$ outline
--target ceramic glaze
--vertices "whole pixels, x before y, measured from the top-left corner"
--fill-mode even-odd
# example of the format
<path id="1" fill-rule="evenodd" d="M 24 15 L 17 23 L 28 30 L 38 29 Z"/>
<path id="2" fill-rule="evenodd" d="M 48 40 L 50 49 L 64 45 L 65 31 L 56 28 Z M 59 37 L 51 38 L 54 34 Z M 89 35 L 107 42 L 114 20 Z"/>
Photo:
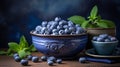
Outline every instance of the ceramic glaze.
<path id="1" fill-rule="evenodd" d="M 50 56 L 53 55 L 51 56 L 62 57 L 70 57 L 74 56 L 82 51 L 86 46 L 87 40 L 88 40 L 87 35 L 88 34 L 76 35 L 70 35 L 60 36 L 56 36 L 48 35 L 50 36 L 46 35 L 48 36 L 42 35 L 36 35 L 32 33 L 31 32 L 32 37 L 32 41 L 36 49 L 46 55 Z"/>
<path id="2" fill-rule="evenodd" d="M 92 41 L 92 44 L 97 54 L 102 55 L 112 55 L 114 51 L 118 44 L 118 41 L 108 42 L 102 42 Z"/>

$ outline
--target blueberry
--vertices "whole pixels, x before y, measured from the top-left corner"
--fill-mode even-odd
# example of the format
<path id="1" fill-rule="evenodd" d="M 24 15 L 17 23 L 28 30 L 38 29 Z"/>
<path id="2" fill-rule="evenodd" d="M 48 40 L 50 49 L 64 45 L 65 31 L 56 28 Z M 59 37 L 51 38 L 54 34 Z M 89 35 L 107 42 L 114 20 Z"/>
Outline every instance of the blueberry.
<path id="1" fill-rule="evenodd" d="M 99 42 L 104 42 L 104 39 L 100 37 L 98 37 L 97 40 Z"/>
<path id="2" fill-rule="evenodd" d="M 111 41 L 115 41 L 118 40 L 114 37 L 111 37 L 110 39 Z"/>
<path id="3" fill-rule="evenodd" d="M 51 64 L 52 66 L 54 62 L 52 61 L 47 61 L 47 64 L 51 66 Z"/>
<path id="4" fill-rule="evenodd" d="M 20 65 L 27 66 L 28 64 L 28 60 L 22 59 L 20 63 L 22 64 Z"/>
<path id="5" fill-rule="evenodd" d="M 62 19 L 60 17 L 56 17 L 54 21 L 58 22 Z"/>
<path id="6" fill-rule="evenodd" d="M 63 63 L 62 62 L 62 59 L 58 59 L 55 61 L 59 64 Z"/>
<path id="7" fill-rule="evenodd" d="M 16 62 L 20 62 L 20 60 L 21 60 L 19 56 L 15 56 L 14 59 Z"/>
<path id="8" fill-rule="evenodd" d="M 108 34 L 102 34 L 98 36 L 102 38 L 104 39 L 108 37 Z"/>
<path id="9" fill-rule="evenodd" d="M 18 53 L 16 53 L 12 56 L 15 58 L 17 56 L 19 56 Z"/>
<path id="10" fill-rule="evenodd" d="M 85 32 L 83 28 L 79 27 L 76 27 L 76 34 L 80 34 Z"/>
<path id="11" fill-rule="evenodd" d="M 52 31 L 53 33 L 58 32 L 58 29 L 53 29 Z"/>
<path id="12" fill-rule="evenodd" d="M 108 39 L 103 40 L 106 42 L 110 42 L 112 40 Z"/>
<path id="13" fill-rule="evenodd" d="M 80 63 L 84 63 L 88 60 L 84 57 L 80 57 L 79 60 Z"/>
<path id="14" fill-rule="evenodd" d="M 59 35 L 59 33 L 55 32 L 50 35 Z"/>
<path id="15" fill-rule="evenodd" d="M 28 55 L 27 58 L 28 60 L 32 60 L 33 55 L 32 57 L 32 55 Z"/>
<path id="16" fill-rule="evenodd" d="M 69 27 L 70 32 L 71 31 L 75 31 L 75 27 Z"/>
<path id="17" fill-rule="evenodd" d="M 95 41 L 97 41 L 98 36 L 94 36 L 92 40 Z"/>
<path id="18" fill-rule="evenodd" d="M 59 23 L 59 25 L 66 25 L 68 23 L 64 20 L 61 20 Z"/>
<path id="19" fill-rule="evenodd" d="M 71 33 L 69 29 L 65 28 L 67 29 L 64 30 L 65 34 L 70 34 Z"/>
<path id="20" fill-rule="evenodd" d="M 78 24 L 74 25 L 77 27 L 80 27 L 80 25 Z"/>
<path id="21" fill-rule="evenodd" d="M 65 31 L 64 30 L 60 30 L 59 33 L 59 35 L 61 35 L 65 34 Z"/>
<path id="22" fill-rule="evenodd" d="M 44 61 L 48 60 L 47 59 L 47 56 L 41 56 L 41 60 Z"/>
<path id="23" fill-rule="evenodd" d="M 68 25 L 64 25 L 63 28 L 65 29 L 70 27 Z"/>
<path id="24" fill-rule="evenodd" d="M 51 25 L 49 23 L 47 26 L 48 30 L 49 29 Z"/>
<path id="25" fill-rule="evenodd" d="M 53 56 L 50 57 L 49 58 L 48 56 L 47 61 L 51 61 L 56 62 L 56 58 Z"/>
<path id="26" fill-rule="evenodd" d="M 48 30 L 46 27 L 42 27 L 41 32 L 39 33 L 44 34 L 44 32 Z"/>
<path id="27" fill-rule="evenodd" d="M 72 21 L 68 21 L 68 26 L 74 26 L 74 23 Z"/>
<path id="28" fill-rule="evenodd" d="M 63 29 L 63 26 L 62 25 L 58 25 L 57 28 L 58 30 Z"/>
<path id="29" fill-rule="evenodd" d="M 75 34 L 77 33 L 73 31 L 72 30 L 71 35 Z"/>
<path id="30" fill-rule="evenodd" d="M 39 60 L 40 59 L 36 56 L 33 56 L 32 59 L 33 62 L 38 62 Z"/>
<path id="31" fill-rule="evenodd" d="M 42 28 L 40 25 L 38 26 L 36 26 L 35 31 L 40 31 Z"/>
<path id="32" fill-rule="evenodd" d="M 41 27 L 46 27 L 48 22 L 47 21 L 43 21 L 41 25 L 43 26 Z"/>

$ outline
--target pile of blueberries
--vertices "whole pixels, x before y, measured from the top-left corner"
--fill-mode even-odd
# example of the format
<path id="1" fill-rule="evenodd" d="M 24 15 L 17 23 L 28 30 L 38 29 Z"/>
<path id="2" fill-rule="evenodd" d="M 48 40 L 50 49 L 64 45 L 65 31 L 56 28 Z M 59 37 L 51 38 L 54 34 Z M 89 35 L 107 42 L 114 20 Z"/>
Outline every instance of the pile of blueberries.
<path id="1" fill-rule="evenodd" d="M 107 34 L 101 34 L 98 36 L 94 36 L 92 40 L 94 41 L 103 42 L 110 42 L 117 41 L 117 38 L 109 35 Z"/>
<path id="2" fill-rule="evenodd" d="M 30 60 L 35 63 L 41 61 L 39 60 L 44 61 L 48 61 L 47 62 L 48 65 L 53 65 L 55 63 L 61 64 L 62 63 L 62 59 L 58 59 L 53 56 L 48 56 L 50 57 L 46 56 L 42 56 L 41 55 L 40 60 L 38 56 L 36 56 L 28 55 L 27 58 L 23 59 L 22 60 L 16 52 L 13 56 L 15 61 L 18 62 L 20 62 L 21 65 L 26 66 L 28 65 L 28 60 Z"/>
<path id="3" fill-rule="evenodd" d="M 63 35 L 67 34 L 71 35 L 76 34 L 80 34 L 85 33 L 85 31 L 82 27 L 81 28 L 79 24 L 76 24 L 71 21 L 62 20 L 60 17 L 56 17 L 53 21 L 48 21 L 50 22 L 44 21 L 42 22 L 41 25 L 36 26 L 36 27 L 33 33 L 36 34 L 50 35 Z"/>

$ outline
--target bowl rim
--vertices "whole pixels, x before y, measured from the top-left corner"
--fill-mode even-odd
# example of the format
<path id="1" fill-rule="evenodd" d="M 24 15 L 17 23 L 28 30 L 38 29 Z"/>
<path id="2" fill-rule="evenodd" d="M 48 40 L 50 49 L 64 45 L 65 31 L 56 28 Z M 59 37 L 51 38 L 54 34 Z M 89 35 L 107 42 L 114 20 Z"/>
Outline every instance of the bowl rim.
<path id="1" fill-rule="evenodd" d="M 89 35 L 86 33 L 78 34 L 76 35 L 77 34 L 69 35 L 65 34 L 67 35 L 47 35 L 39 34 L 35 34 L 32 32 L 35 30 L 33 30 L 29 32 L 31 33 L 30 34 L 35 36 L 42 37 L 71 37 L 78 36 Z"/>
<path id="2" fill-rule="evenodd" d="M 118 43 L 119 41 L 118 40 L 110 42 L 100 42 L 91 40 L 93 44 L 94 43 Z"/>

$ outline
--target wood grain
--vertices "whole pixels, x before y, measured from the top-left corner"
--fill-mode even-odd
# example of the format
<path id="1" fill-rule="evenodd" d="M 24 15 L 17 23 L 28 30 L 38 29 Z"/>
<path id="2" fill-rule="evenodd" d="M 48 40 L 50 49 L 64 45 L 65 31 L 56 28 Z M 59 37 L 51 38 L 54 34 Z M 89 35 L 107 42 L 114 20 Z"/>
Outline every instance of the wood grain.
<path id="1" fill-rule="evenodd" d="M 48 63 L 44 62 L 41 61 L 37 63 L 33 63 L 32 61 L 29 61 L 29 65 L 27 66 L 22 66 L 19 62 L 15 62 L 13 58 L 14 57 L 7 56 L 3 55 L 5 56 L 0 56 L 0 67 L 120 67 L 120 63 L 109 64 L 101 63 L 93 62 L 83 63 L 85 64 L 79 63 L 77 59 L 73 60 L 63 60 L 63 63 L 62 64 L 58 64 L 56 63 L 52 66 L 47 65 L 47 64 Z M 42 56 L 42 54 L 37 52 L 35 53 L 34 53 L 31 55 L 40 56 L 38 57 Z"/>

